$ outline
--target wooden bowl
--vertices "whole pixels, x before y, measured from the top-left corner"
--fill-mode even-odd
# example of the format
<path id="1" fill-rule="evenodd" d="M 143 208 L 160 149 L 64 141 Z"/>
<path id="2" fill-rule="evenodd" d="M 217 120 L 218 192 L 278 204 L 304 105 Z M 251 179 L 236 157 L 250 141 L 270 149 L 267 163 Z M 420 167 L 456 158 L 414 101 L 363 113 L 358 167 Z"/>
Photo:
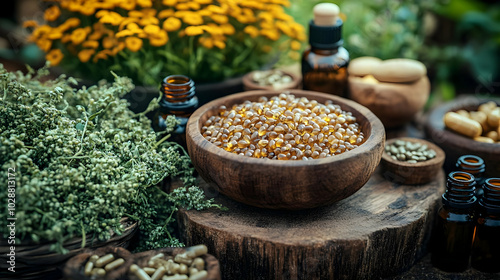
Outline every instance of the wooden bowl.
<path id="1" fill-rule="evenodd" d="M 386 128 L 390 128 L 400 126 L 412 120 L 417 113 L 421 111 L 428 99 L 430 91 L 430 84 L 429 79 L 425 76 L 415 82 L 407 83 L 383 83 L 385 82 L 371 83 L 365 82 L 362 78 L 350 76 L 349 80 L 350 98 L 371 110 L 382 122 Z"/>
<path id="2" fill-rule="evenodd" d="M 500 100 L 487 99 L 488 100 L 471 97 L 456 100 L 449 102 L 437 107 L 428 114 L 424 125 L 426 136 L 444 150 L 446 154 L 445 171 L 450 172 L 455 169 L 455 165 L 459 157 L 463 155 L 475 155 L 481 157 L 484 161 L 486 165 L 485 177 L 500 177 L 500 145 L 495 143 L 488 143 L 478 142 L 449 130 L 445 128 L 443 120 L 445 114 L 450 111 L 457 111 L 461 109 L 476 111 L 481 104 L 491 100 L 496 101 L 497 104 L 500 104 Z"/>
<path id="3" fill-rule="evenodd" d="M 441 170 L 445 159 L 445 154 L 443 150 L 436 145 L 428 141 L 422 139 L 405 137 L 395 138 L 386 141 L 386 145 L 390 145 L 398 140 L 403 140 L 408 142 L 424 144 L 436 152 L 436 157 L 430 160 L 414 163 L 409 163 L 393 159 L 390 155 L 385 152 L 383 153 L 381 162 L 383 175 L 386 179 L 394 182 L 404 184 L 412 185 L 429 183 L 434 179 Z"/>
<path id="4" fill-rule="evenodd" d="M 96 255 L 100 257 L 112 253 L 115 257 L 115 259 L 122 258 L 126 261 L 123 264 L 114 270 L 108 272 L 105 276 L 99 279 L 110 280 L 127 279 L 128 270 L 131 264 L 132 265 L 134 260 L 131 253 L 127 250 L 123 248 L 119 247 L 107 246 L 108 247 L 99 248 L 96 250 L 87 250 L 83 253 L 77 255 L 71 258 L 66 264 L 63 271 L 65 279 L 80 280 L 85 280 L 91 278 L 89 276 L 85 276 L 84 271 L 85 266 L 92 255 Z"/>
<path id="5" fill-rule="evenodd" d="M 293 79 L 290 83 L 284 85 L 280 88 L 276 88 L 270 85 L 263 86 L 258 84 L 254 82 L 252 77 L 256 71 L 253 71 L 244 75 L 242 80 L 243 84 L 243 87 L 245 91 L 256 90 L 280 90 L 295 89 L 299 89 L 301 86 L 301 77 L 289 71 L 279 70 Z"/>
<path id="6" fill-rule="evenodd" d="M 262 208 L 283 209 L 301 209 L 312 208 L 333 203 L 350 196 L 362 187 L 368 180 L 379 163 L 384 148 L 385 136 L 385 130 L 379 119 L 368 109 L 352 101 L 328 94 L 301 90 L 293 90 L 289 92 L 297 97 L 303 97 L 323 103 L 330 100 L 341 106 L 342 110 L 349 111 L 356 117 L 359 124 L 366 137 L 366 141 L 356 149 L 331 157 L 306 161 L 299 160 L 281 161 L 246 157 L 228 152 L 214 145 L 205 139 L 200 132 L 203 124 L 211 115 L 216 115 L 220 106 L 224 105 L 229 108 L 235 104 L 240 104 L 247 100 L 256 101 L 260 96 L 270 97 L 278 95 L 282 91 L 269 91 L 264 90 L 240 93 L 228 96 L 215 100 L 199 108 L 189 119 L 186 130 L 188 151 L 195 167 L 202 177 L 217 191 L 237 201 Z"/>

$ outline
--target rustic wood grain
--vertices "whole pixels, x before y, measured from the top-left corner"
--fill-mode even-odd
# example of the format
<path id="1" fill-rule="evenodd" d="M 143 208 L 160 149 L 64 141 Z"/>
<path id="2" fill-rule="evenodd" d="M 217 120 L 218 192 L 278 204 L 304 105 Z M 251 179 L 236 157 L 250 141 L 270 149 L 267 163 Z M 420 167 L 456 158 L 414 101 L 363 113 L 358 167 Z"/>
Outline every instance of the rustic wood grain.
<path id="1" fill-rule="evenodd" d="M 283 161 L 262 159 L 242 156 L 228 152 L 214 145 L 205 139 L 200 132 L 203 125 L 210 116 L 217 114 L 220 105 L 224 105 L 229 108 L 235 104 L 240 104 L 247 100 L 255 101 L 261 96 L 269 97 L 278 95 L 282 91 L 253 91 L 231 95 L 211 102 L 198 109 L 189 119 L 186 130 L 188 151 L 194 165 L 202 177 L 216 190 L 240 202 L 259 207 L 277 209 L 306 209 L 330 204 L 350 196 L 365 184 L 379 163 L 383 151 L 385 138 L 385 130 L 379 119 L 366 108 L 352 101 L 328 94 L 298 90 L 290 90 L 296 97 L 303 97 L 323 103 L 330 100 L 341 106 L 342 110 L 351 112 L 357 119 L 366 140 L 362 145 L 353 150 L 327 158 L 306 161 L 300 160 L 291 160 Z"/>
<path id="2" fill-rule="evenodd" d="M 456 111 L 462 109 L 469 111 L 476 111 L 480 104 L 490 101 L 473 97 L 460 99 L 446 103 L 434 109 L 429 115 L 424 125 L 426 136 L 432 141 L 442 148 L 446 152 L 445 170 L 449 172 L 453 171 L 458 158 L 463 155 L 475 155 L 481 157 L 484 161 L 486 165 L 485 177 L 500 177 L 500 144 L 496 143 L 485 143 L 479 142 L 458 134 L 445 128 L 443 120 L 444 115 L 450 111 Z M 500 99 L 493 99 L 493 100 L 500 104 Z"/>
<path id="3" fill-rule="evenodd" d="M 425 252 L 433 219 L 440 197 L 444 190 L 444 172 L 440 172 L 435 181 L 425 185 L 408 186 L 391 183 L 385 180 L 379 168 L 364 187 L 355 194 L 330 206 L 300 211 L 283 211 L 262 209 L 244 205 L 220 195 L 216 197 L 216 201 L 228 207 L 229 211 L 209 210 L 200 212 L 181 210 L 178 217 L 181 230 L 188 245 L 203 243 L 213 252 L 220 262 L 223 279 L 253 279 L 374 279 L 395 275 L 411 267 Z M 210 185 L 201 185 L 210 191 Z"/>
<path id="4" fill-rule="evenodd" d="M 403 161 L 395 160 L 385 152 L 382 155 L 381 165 L 384 170 L 385 178 L 389 180 L 397 183 L 414 185 L 415 184 L 424 184 L 432 181 L 442 168 L 445 159 L 445 155 L 443 150 L 431 142 L 422 139 L 407 137 L 398 138 L 387 140 L 386 146 L 393 144 L 396 140 L 401 140 L 414 143 L 419 143 L 423 145 L 427 145 L 428 147 L 436 152 L 436 156 L 432 159 L 421 162 L 413 163 L 408 163 Z"/>

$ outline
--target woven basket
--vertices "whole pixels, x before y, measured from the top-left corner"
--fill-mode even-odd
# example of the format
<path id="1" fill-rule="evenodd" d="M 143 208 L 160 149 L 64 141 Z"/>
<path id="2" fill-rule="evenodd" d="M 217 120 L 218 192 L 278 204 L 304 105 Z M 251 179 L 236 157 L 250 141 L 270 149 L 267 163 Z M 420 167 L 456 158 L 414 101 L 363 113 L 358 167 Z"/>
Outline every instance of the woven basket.
<path id="1" fill-rule="evenodd" d="M 139 227 L 137 222 L 130 222 L 127 217 L 119 221 L 123 224 L 125 229 L 121 235 L 113 235 L 108 241 L 96 241 L 92 239 L 92 235 L 87 235 L 85 247 L 82 248 L 82 238 L 74 238 L 64 243 L 64 248 L 70 251 L 66 254 L 62 254 L 56 253 L 50 250 L 51 243 L 41 244 L 29 244 L 15 245 L 15 272 L 11 272 L 6 269 L 10 266 L 6 261 L 0 262 L 0 279 L 59 279 L 61 276 L 61 269 L 67 260 L 78 254 L 82 253 L 87 248 L 98 248 L 108 246 L 122 247 L 126 248 Z M 0 246 L 0 255 L 5 256 L 10 252 L 10 246 L 4 242 Z"/>

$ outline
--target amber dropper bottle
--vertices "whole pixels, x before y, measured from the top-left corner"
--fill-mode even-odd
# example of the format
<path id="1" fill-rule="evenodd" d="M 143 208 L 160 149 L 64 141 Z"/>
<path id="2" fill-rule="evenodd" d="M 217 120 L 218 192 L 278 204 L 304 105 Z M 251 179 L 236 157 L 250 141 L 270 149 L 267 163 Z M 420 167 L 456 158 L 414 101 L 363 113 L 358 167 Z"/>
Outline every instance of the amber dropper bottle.
<path id="1" fill-rule="evenodd" d="M 303 53 L 302 62 L 303 89 L 328 93 L 340 96 L 345 96 L 347 88 L 347 68 L 349 61 L 349 52 L 343 47 L 342 32 L 342 27 L 343 23 L 339 16 L 339 7 L 331 3 L 320 3 L 313 8 L 314 20 L 311 20 L 309 26 L 309 38 L 310 48 Z"/>
<path id="2" fill-rule="evenodd" d="M 476 187 L 476 193 L 475 193 L 477 197 L 481 197 L 483 195 L 483 191 L 481 187 L 483 183 L 484 179 L 483 177 L 485 172 L 485 164 L 483 159 L 477 156 L 473 155 L 464 155 L 459 157 L 456 164 L 456 170 L 466 172 L 473 175 L 475 177 L 477 189 Z"/>
<path id="3" fill-rule="evenodd" d="M 464 271 L 468 268 L 474 232 L 474 208 L 477 200 L 474 194 L 476 182 L 473 175 L 463 172 L 457 171 L 449 174 L 447 180 L 447 190 L 442 196 L 442 207 L 439 209 L 432 235 L 432 252 L 431 261 L 434 266 L 444 271 L 453 272 L 459 272 Z"/>
<path id="4" fill-rule="evenodd" d="M 472 249 L 471 266 L 480 271 L 492 273 L 496 273 L 500 272 L 500 178 L 490 178 L 485 181 L 483 187 L 484 193 L 483 197 L 479 199 L 478 212 L 476 220 L 476 229 L 474 241 Z"/>
<path id="5" fill-rule="evenodd" d="M 155 117 L 153 126 L 156 131 L 160 131 L 165 130 L 166 126 L 165 121 L 168 115 L 174 115 L 180 122 L 172 133 L 172 137 L 170 140 L 177 142 L 185 147 L 185 130 L 188 119 L 198 106 L 198 99 L 195 94 L 195 84 L 193 80 L 186 76 L 182 75 L 169 75 L 162 81 L 160 90 L 163 94 L 160 103 L 160 109 Z"/>

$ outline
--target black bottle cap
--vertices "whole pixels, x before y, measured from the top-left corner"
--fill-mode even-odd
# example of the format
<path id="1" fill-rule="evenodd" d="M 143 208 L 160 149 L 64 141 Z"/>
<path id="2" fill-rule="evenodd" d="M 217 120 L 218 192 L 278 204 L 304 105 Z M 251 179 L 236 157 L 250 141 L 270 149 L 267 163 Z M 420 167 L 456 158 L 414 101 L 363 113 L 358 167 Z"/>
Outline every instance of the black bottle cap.
<path id="1" fill-rule="evenodd" d="M 309 24 L 309 42 L 312 48 L 321 49 L 332 49 L 337 48 L 343 45 L 342 34 L 342 27 L 343 23 L 341 19 L 338 17 L 336 24 L 332 26 L 319 26 L 314 23 L 314 20 L 311 20 Z"/>

